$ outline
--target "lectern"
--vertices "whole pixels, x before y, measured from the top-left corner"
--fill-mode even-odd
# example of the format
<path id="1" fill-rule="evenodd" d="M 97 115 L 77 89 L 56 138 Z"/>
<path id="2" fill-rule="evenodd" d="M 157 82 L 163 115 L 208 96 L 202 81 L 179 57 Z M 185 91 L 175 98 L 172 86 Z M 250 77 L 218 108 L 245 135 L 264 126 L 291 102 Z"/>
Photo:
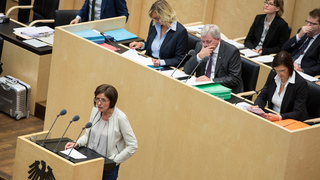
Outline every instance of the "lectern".
<path id="1" fill-rule="evenodd" d="M 79 152 L 87 156 L 87 159 L 75 160 L 71 158 L 71 160 L 66 160 L 65 155 L 57 154 L 52 151 L 55 147 L 59 139 L 49 139 L 46 142 L 45 147 L 40 146 L 41 143 L 47 132 L 48 131 L 45 131 L 31 135 L 18 136 L 16 151 L 14 168 L 13 177 L 14 180 L 35 179 L 38 177 L 52 179 L 60 180 L 97 179 L 102 179 L 102 173 L 104 168 L 112 169 L 116 164 L 111 160 L 105 159 L 100 155 L 86 148 L 79 149 Z M 58 151 L 63 150 L 66 141 L 70 141 L 68 138 L 64 138 L 59 145 L 57 149 Z M 38 141 L 33 143 L 30 139 L 31 136 L 37 136 Z"/>

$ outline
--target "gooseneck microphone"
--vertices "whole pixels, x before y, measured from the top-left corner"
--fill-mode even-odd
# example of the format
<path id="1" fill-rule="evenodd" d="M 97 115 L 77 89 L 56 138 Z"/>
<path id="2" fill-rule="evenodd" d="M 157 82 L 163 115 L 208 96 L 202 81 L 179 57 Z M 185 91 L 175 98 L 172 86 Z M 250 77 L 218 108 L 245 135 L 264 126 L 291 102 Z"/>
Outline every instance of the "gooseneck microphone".
<path id="1" fill-rule="evenodd" d="M 91 128 L 92 127 L 92 123 L 90 122 L 89 122 L 84 126 L 86 127 L 83 127 L 81 131 L 74 144 L 68 155 L 67 154 L 66 159 L 70 160 L 70 156 L 71 152 L 74 148 L 76 143 L 78 140 L 84 129 Z"/>
<path id="2" fill-rule="evenodd" d="M 54 122 L 48 132 L 40 145 L 40 146 L 44 147 L 45 145 L 45 141 L 51 130 L 59 116 L 62 116 L 66 114 L 67 113 L 66 109 L 62 109 L 58 115 L 57 116 Z"/>
<path id="3" fill-rule="evenodd" d="M 173 75 L 178 68 L 179 68 L 186 58 L 186 57 L 195 55 L 195 50 L 191 49 L 184 57 L 180 62 L 171 75 L 172 78 L 173 76 Z"/>
<path id="4" fill-rule="evenodd" d="M 203 59 L 199 61 L 197 65 L 190 74 L 186 80 L 185 83 L 188 81 L 193 74 L 200 64 L 200 63 L 205 62 L 206 62 L 210 59 L 209 56 L 205 56 L 204 58 L 203 56 Z"/>
<path id="5" fill-rule="evenodd" d="M 61 141 L 65 134 L 72 122 L 78 121 L 80 118 L 78 115 L 75 115 L 71 121 L 70 120 L 69 124 L 66 129 L 59 141 L 56 146 L 54 150 L 52 151 L 56 153 L 57 153 L 57 150 L 56 150 Z"/>

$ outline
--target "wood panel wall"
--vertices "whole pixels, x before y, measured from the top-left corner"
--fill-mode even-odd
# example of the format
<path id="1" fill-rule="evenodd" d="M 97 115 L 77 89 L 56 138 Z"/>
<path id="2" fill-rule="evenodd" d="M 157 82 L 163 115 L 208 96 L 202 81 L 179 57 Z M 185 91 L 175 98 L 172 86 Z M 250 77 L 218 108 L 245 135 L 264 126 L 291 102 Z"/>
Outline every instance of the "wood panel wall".
<path id="1" fill-rule="evenodd" d="M 234 0 L 167 0 L 175 10 L 180 23 L 185 24 L 200 21 L 206 23 L 210 23 L 217 24 L 226 36 L 231 39 L 239 37 L 246 36 L 251 25 L 256 15 L 263 13 L 264 0 L 244 0 L 242 1 Z M 149 24 L 151 19 L 148 16 L 148 11 L 154 1 L 152 0 L 127 0 L 127 4 L 130 16 L 126 26 L 127 29 L 141 37 L 146 38 L 147 36 Z M 320 6 L 320 0 L 285 0 L 285 10 L 283 17 L 292 29 L 292 37 L 300 27 L 304 25 L 304 21 L 307 17 L 309 12 L 313 9 Z M 84 0 L 60 0 L 60 9 L 79 9 L 82 7 Z"/>

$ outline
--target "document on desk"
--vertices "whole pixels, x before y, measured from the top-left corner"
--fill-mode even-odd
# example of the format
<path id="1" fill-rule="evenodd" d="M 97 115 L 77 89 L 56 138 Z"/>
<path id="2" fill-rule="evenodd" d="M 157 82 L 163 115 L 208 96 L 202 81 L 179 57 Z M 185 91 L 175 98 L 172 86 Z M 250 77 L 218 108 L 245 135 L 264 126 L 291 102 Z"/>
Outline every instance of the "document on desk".
<path id="1" fill-rule="evenodd" d="M 40 27 L 26 27 L 14 28 L 14 33 L 17 34 L 21 34 L 34 38 L 42 37 L 46 36 L 50 36 L 50 35 L 54 34 L 54 29 L 51 28 L 47 26 L 42 26 Z"/>
<path id="2" fill-rule="evenodd" d="M 273 61 L 274 57 L 269 55 L 263 55 L 265 56 L 261 56 L 253 58 L 251 59 L 253 60 L 264 63 L 271 63 Z"/>
<path id="3" fill-rule="evenodd" d="M 129 49 L 129 50 L 121 54 L 128 58 L 138 63 L 145 65 L 152 65 L 152 66 L 154 65 L 152 61 L 152 58 L 149 58 L 139 55 L 135 49 Z"/>
<path id="4" fill-rule="evenodd" d="M 195 33 L 200 33 L 202 29 L 204 26 L 205 25 L 199 25 L 195 26 L 188 26 L 184 27 L 186 28 L 188 32 Z"/>
<path id="5" fill-rule="evenodd" d="M 66 150 L 60 151 L 60 152 L 66 155 L 68 155 L 70 152 L 70 150 L 71 152 L 71 153 L 70 156 L 71 157 L 74 159 L 84 159 L 88 157 L 84 155 L 79 152 L 75 149 L 72 150 L 72 152 L 71 149 L 73 148 L 71 148 Z"/>
<path id="6" fill-rule="evenodd" d="M 27 39 L 29 40 L 25 40 L 21 41 L 23 42 L 37 48 L 48 46 L 48 44 L 42 42 L 36 39 Z"/>
<path id="7" fill-rule="evenodd" d="M 174 74 L 173 73 L 173 78 L 177 78 L 186 77 L 189 76 L 183 72 L 184 71 L 176 70 Z M 170 75 L 172 74 L 174 70 L 167 70 L 163 71 L 159 71 L 162 73 L 168 76 L 172 76 Z"/>
<path id="8" fill-rule="evenodd" d="M 54 41 L 54 36 L 53 34 L 51 35 L 46 37 L 42 37 L 36 38 L 39 40 L 52 46 Z"/>
<path id="9" fill-rule="evenodd" d="M 249 58 L 259 56 L 260 54 L 255 52 L 250 49 L 242 49 L 244 50 L 240 50 L 240 53 L 244 54 L 244 56 L 249 57 Z"/>
<path id="10" fill-rule="evenodd" d="M 185 83 L 193 86 L 199 85 L 210 84 L 215 82 L 211 81 L 213 80 L 207 81 L 196 82 L 196 78 L 197 77 L 193 76 Z M 186 80 L 183 80 L 184 83 Z"/>
<path id="11" fill-rule="evenodd" d="M 243 44 L 242 44 L 230 39 L 226 40 L 224 40 L 230 44 L 235 46 L 236 48 L 241 49 L 245 48 Z"/>
<path id="12" fill-rule="evenodd" d="M 309 81 L 314 82 L 318 81 L 319 79 L 316 78 L 305 73 L 299 71 L 295 71 L 299 73 L 299 75 L 301 75 L 304 79 Z"/>

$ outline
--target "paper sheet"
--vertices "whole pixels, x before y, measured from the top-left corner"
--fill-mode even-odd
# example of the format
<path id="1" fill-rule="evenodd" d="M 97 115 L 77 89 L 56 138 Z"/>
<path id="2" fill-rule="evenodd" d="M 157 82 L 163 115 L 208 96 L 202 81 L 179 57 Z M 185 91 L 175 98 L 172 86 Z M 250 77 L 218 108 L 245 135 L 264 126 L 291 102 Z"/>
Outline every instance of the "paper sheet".
<path id="1" fill-rule="evenodd" d="M 314 82 L 318 81 L 319 79 L 313 77 L 305 73 L 299 71 L 295 71 L 299 73 L 299 75 L 300 75 L 305 79 L 309 81 Z"/>
<path id="2" fill-rule="evenodd" d="M 260 54 L 253 51 L 249 49 L 242 49 L 244 50 L 240 50 L 240 53 L 244 54 L 246 57 L 253 57 L 261 55 Z"/>
<path id="3" fill-rule="evenodd" d="M 228 40 L 224 40 L 227 42 L 228 42 L 228 43 L 233 45 L 239 49 L 243 49 L 244 47 L 244 45 L 233 40 L 229 39 Z"/>
<path id="4" fill-rule="evenodd" d="M 199 25 L 195 26 L 188 26 L 184 28 L 186 28 L 188 32 L 196 33 L 200 33 L 200 32 L 204 26 L 205 25 Z"/>
<path id="5" fill-rule="evenodd" d="M 264 63 L 271 63 L 273 61 L 274 57 L 273 56 L 265 55 L 266 56 L 261 56 L 253 58 L 251 59 L 253 60 Z"/>
<path id="6" fill-rule="evenodd" d="M 173 78 L 187 77 L 188 75 L 183 72 L 184 71 L 176 70 L 174 74 L 173 73 Z M 172 76 L 170 75 L 172 74 L 174 70 L 164 70 L 166 71 L 162 71 L 160 72 L 168 76 Z"/>
<path id="7" fill-rule="evenodd" d="M 71 157 L 74 159 L 84 159 L 88 157 L 84 155 L 79 152 L 75 149 L 72 150 L 72 152 L 71 149 L 73 148 L 71 148 L 66 150 L 60 151 L 60 152 L 66 155 L 68 155 L 70 152 L 70 150 L 71 152 L 71 153 L 70 156 Z"/>
<path id="8" fill-rule="evenodd" d="M 48 46 L 48 44 L 42 42 L 36 39 L 30 39 L 26 40 L 23 40 L 24 43 L 28 44 L 37 48 L 42 47 Z"/>
<path id="9" fill-rule="evenodd" d="M 139 55 L 135 49 L 129 49 L 129 50 L 121 54 L 128 58 L 135 61 L 136 62 L 137 62 L 144 65 L 152 65 L 153 67 L 153 63 L 151 58 L 149 58 Z"/>
<path id="10" fill-rule="evenodd" d="M 207 84 L 214 83 L 212 80 L 208 81 L 206 81 L 196 82 L 196 78 L 197 77 L 193 76 L 185 83 L 193 86 Z M 187 80 L 182 80 L 184 82 Z"/>
<path id="11" fill-rule="evenodd" d="M 46 37 L 42 37 L 36 38 L 39 40 L 52 46 L 54 41 L 54 35 L 51 35 Z"/>

